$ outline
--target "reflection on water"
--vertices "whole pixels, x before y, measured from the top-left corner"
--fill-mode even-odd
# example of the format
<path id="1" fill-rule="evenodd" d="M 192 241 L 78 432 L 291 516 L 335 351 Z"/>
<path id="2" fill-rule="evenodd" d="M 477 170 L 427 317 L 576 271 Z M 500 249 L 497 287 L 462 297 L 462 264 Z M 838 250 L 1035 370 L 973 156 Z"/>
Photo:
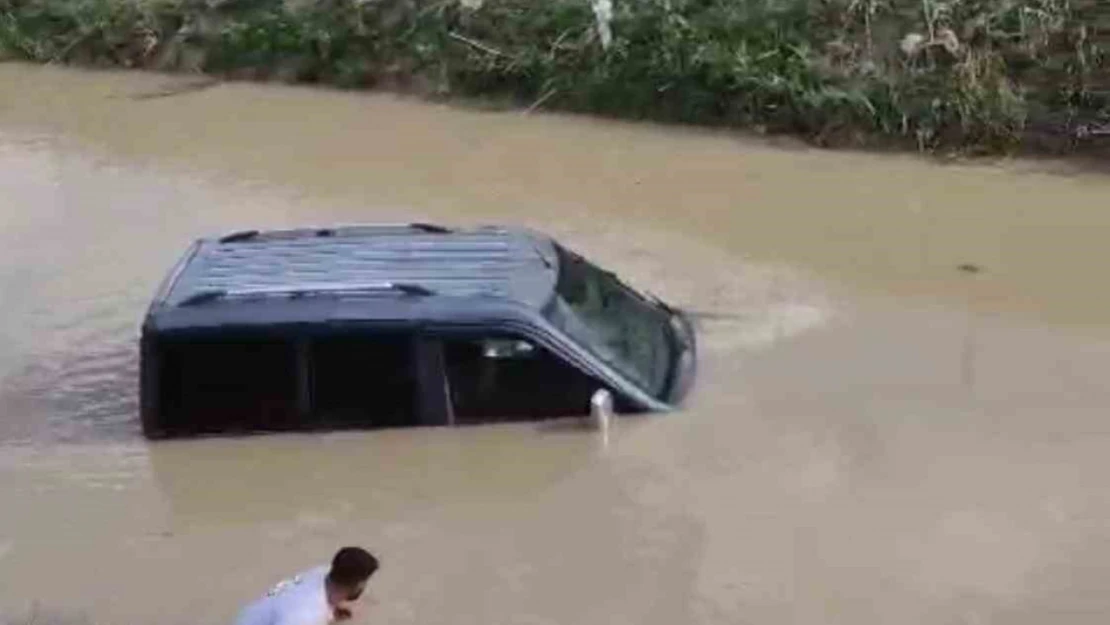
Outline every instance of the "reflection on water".
<path id="1" fill-rule="evenodd" d="M 363 622 L 564 624 L 791 623 L 1105 622 L 1110 610 L 1103 583 L 1110 571 L 1110 488 L 1106 487 L 1110 353 L 1107 296 L 1090 271 L 1108 262 L 1106 178 L 1062 178 L 1006 167 L 936 167 L 908 159 L 769 148 L 722 137 L 576 119 L 465 112 L 382 97 L 230 84 L 171 98 L 136 101 L 118 95 L 152 90 L 172 78 L 1 65 L 0 80 L 21 86 L 0 94 L 0 616 L 24 613 L 36 599 L 51 612 L 84 614 L 104 623 L 227 623 L 237 606 L 278 579 L 353 541 L 379 552 L 385 566 L 371 589 L 380 603 Z M 193 237 L 233 229 L 397 220 L 469 224 L 509 221 L 543 229 L 632 282 L 694 311 L 702 350 L 701 375 L 685 411 L 618 420 L 607 438 L 580 428 L 527 424 L 465 428 L 204 439 L 148 444 L 138 437 L 135 339 L 146 303 L 164 272 Z M 978 274 L 957 271 L 964 262 L 983 266 Z"/>

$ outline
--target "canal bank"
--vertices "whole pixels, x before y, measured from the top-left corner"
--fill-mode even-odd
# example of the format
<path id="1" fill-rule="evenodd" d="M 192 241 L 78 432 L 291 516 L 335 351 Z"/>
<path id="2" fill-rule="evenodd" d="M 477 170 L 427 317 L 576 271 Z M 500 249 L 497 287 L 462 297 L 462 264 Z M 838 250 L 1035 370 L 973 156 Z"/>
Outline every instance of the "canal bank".
<path id="1" fill-rule="evenodd" d="M 1109 20 L 1100 2 L 1074 2 L 918 2 L 910 0 L 816 3 L 799 0 L 772 2 L 720 0 L 554 0 L 385 0 L 257 1 L 141 0 L 3 0 L 0 4 L 0 52 L 11 58 L 86 66 L 142 68 L 203 74 L 215 78 L 239 78 L 403 91 L 427 97 L 533 110 L 546 109 L 796 135 L 818 145 L 892 147 L 974 153 L 1033 151 L 1099 153 L 1108 103 L 1103 51 Z"/>

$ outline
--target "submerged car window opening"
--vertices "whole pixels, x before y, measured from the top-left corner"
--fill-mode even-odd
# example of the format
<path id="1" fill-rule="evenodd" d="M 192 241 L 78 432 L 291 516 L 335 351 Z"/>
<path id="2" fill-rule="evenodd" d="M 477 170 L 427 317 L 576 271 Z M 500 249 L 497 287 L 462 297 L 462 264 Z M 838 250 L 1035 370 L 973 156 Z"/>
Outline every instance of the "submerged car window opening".
<path id="1" fill-rule="evenodd" d="M 559 258 L 559 274 L 555 288 L 556 294 L 555 304 L 547 309 L 546 314 L 550 321 L 635 382 L 654 397 L 660 398 L 666 390 L 673 360 L 674 345 L 670 327 L 670 313 L 639 296 L 614 275 L 599 268 L 582 257 L 556 244 L 555 248 Z"/>
<path id="2" fill-rule="evenodd" d="M 342 335 L 304 339 L 289 335 L 246 332 L 204 340 L 167 338 L 159 341 L 160 367 L 160 410 L 166 430 L 207 431 L 230 429 L 280 430 L 313 425 L 336 427 L 347 425 L 381 427 L 415 425 L 416 386 L 409 335 L 396 332 L 378 332 L 367 335 Z"/>
<path id="3" fill-rule="evenodd" d="M 166 338 L 159 342 L 161 401 L 164 427 L 171 431 L 280 430 L 308 427 L 405 427 L 422 425 L 417 404 L 420 391 L 413 348 L 417 332 L 393 330 L 302 337 L 278 334 L 241 333 L 203 340 Z M 486 336 L 470 334 L 425 337 L 443 346 L 444 371 L 456 424 L 543 419 L 586 414 L 591 394 L 602 385 L 544 349 L 514 336 Z"/>
<path id="4" fill-rule="evenodd" d="M 514 338 L 498 337 L 491 340 L 465 337 L 443 337 L 446 371 L 456 422 L 461 424 L 529 419 L 542 419 L 586 414 L 591 394 L 600 387 L 600 383 L 559 359 L 548 350 Z"/>

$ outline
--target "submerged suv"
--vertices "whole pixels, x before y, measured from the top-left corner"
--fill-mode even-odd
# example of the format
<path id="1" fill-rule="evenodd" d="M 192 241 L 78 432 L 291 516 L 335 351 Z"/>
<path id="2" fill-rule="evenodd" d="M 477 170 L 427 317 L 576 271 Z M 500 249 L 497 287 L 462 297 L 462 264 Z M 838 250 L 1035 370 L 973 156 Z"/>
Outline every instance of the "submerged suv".
<path id="1" fill-rule="evenodd" d="M 692 324 L 683 313 L 653 297 L 640 294 L 606 271 L 546 236 L 528 230 L 494 227 L 459 230 L 424 224 L 240 232 L 195 242 L 166 278 L 146 314 L 141 337 L 141 416 L 144 435 L 153 438 L 209 432 L 305 429 L 310 428 L 435 426 L 572 416 L 588 413 L 596 392 L 608 391 L 618 412 L 667 411 L 687 395 L 696 373 L 696 342 Z"/>

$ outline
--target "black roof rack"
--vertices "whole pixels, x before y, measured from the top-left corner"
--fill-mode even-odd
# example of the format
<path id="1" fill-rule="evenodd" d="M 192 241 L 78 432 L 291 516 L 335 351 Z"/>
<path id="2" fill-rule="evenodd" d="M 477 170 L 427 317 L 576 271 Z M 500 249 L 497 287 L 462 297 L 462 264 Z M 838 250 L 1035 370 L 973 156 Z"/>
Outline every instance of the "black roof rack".
<path id="1" fill-rule="evenodd" d="M 273 231 L 265 233 L 256 229 L 247 229 L 249 230 L 234 231 L 216 239 L 218 243 L 225 244 L 250 241 L 266 237 L 281 236 L 296 236 L 298 231 Z M 399 227 L 430 234 L 446 234 L 453 233 L 452 229 L 438 224 L 423 222 L 412 222 Z M 351 229 L 328 227 L 322 227 L 301 232 L 320 237 L 331 237 L 336 236 L 345 230 L 351 231 L 356 229 Z"/>
<path id="2" fill-rule="evenodd" d="M 549 237 L 524 229 L 497 227 L 450 229 L 434 224 L 402 223 L 312 227 L 287 230 L 246 230 L 196 242 L 160 292 L 152 313 L 156 321 L 177 307 L 191 308 L 218 300 L 295 299 L 326 294 L 333 300 L 363 299 L 368 295 L 392 293 L 453 299 L 480 297 L 519 304 L 537 310 L 548 302 L 555 284 L 558 263 L 555 243 Z M 228 311 L 213 314 L 241 314 Z"/>
<path id="3" fill-rule="evenodd" d="M 258 230 L 245 230 L 231 233 L 224 236 L 219 239 L 219 243 L 230 243 L 250 240 L 257 237 L 260 233 Z"/>
<path id="4" fill-rule="evenodd" d="M 429 233 L 444 234 L 452 232 L 453 231 L 449 228 L 435 224 L 420 222 L 409 223 L 409 226 L 414 229 Z"/>
<path id="5" fill-rule="evenodd" d="M 230 289 L 211 289 L 197 292 L 179 302 L 177 306 L 184 307 L 195 306 L 222 299 L 235 297 L 274 296 L 302 297 L 320 294 L 355 295 L 371 293 L 394 293 L 410 296 L 426 296 L 435 295 L 434 291 L 418 284 L 405 283 L 382 282 L 363 284 L 331 283 L 301 284 L 273 287 Z"/>

